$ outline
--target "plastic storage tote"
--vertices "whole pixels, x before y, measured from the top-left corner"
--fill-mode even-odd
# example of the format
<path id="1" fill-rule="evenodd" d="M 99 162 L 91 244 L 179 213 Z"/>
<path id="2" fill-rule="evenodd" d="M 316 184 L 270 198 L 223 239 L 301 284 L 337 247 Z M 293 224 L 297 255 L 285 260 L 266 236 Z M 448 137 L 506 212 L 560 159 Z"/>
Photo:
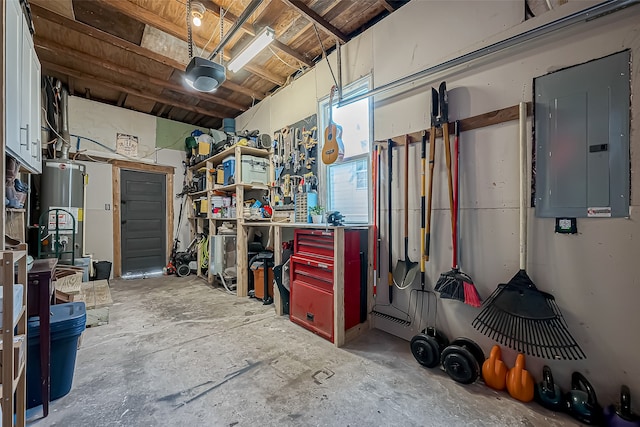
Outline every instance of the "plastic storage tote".
<path id="1" fill-rule="evenodd" d="M 51 341 L 50 370 L 51 374 L 50 383 L 50 397 L 52 401 L 68 394 L 72 386 L 79 337 L 86 327 L 86 311 L 84 302 L 72 302 L 51 306 L 51 318 L 50 331 Z M 26 371 L 27 381 L 27 408 L 32 408 L 42 404 L 40 381 L 40 321 L 38 317 L 34 317 L 28 320 L 27 336 L 28 344 Z"/>
<path id="2" fill-rule="evenodd" d="M 241 162 L 241 172 L 242 176 L 241 182 L 249 184 L 266 184 L 269 180 L 269 159 L 248 155 L 242 155 Z"/>

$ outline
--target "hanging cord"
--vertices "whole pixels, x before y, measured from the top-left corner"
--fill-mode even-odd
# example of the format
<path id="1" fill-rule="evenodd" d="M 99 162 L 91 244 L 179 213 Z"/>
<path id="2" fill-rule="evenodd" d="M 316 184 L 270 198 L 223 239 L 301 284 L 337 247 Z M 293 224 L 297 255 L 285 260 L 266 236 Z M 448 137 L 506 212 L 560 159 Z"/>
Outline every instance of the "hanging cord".
<path id="1" fill-rule="evenodd" d="M 314 22 L 313 27 L 316 35 L 322 50 L 323 56 L 325 59 L 327 63 L 333 79 L 335 86 L 338 87 L 338 84 L 332 68 L 328 59 L 326 52 L 315 23 Z"/>
<path id="2" fill-rule="evenodd" d="M 209 236 L 203 237 L 198 244 L 200 253 L 200 258 L 201 262 L 199 267 L 203 269 L 208 269 L 209 267 L 209 252 L 208 248 L 209 244 Z"/>
<path id="3" fill-rule="evenodd" d="M 186 20 L 187 20 L 188 44 L 189 59 L 190 61 L 193 57 L 193 43 L 192 34 L 191 13 L 192 13 L 191 6 L 191 0 L 187 0 L 186 5 L 187 9 Z"/>

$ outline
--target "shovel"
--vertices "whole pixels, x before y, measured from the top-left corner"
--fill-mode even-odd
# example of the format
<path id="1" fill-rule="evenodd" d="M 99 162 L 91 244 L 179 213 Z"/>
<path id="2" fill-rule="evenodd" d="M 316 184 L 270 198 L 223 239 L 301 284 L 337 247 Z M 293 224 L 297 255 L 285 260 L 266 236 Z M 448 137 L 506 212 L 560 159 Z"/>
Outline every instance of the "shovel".
<path id="1" fill-rule="evenodd" d="M 408 220 L 409 174 L 409 150 L 410 140 L 408 134 L 405 137 L 405 168 L 404 173 L 405 177 L 404 200 L 404 246 L 405 260 L 398 260 L 393 273 L 393 279 L 396 286 L 401 290 L 411 286 L 419 270 L 419 264 L 410 260 L 408 256 L 408 224 Z"/>

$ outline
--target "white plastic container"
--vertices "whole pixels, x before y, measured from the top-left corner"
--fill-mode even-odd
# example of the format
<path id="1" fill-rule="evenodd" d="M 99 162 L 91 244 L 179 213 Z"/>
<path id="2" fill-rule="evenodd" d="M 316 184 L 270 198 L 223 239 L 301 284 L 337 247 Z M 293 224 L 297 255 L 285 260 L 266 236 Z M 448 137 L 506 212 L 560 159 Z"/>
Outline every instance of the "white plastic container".
<path id="1" fill-rule="evenodd" d="M 241 163 L 241 182 L 248 184 L 267 184 L 269 177 L 269 160 L 266 158 L 257 157 L 249 155 L 242 155 Z"/>

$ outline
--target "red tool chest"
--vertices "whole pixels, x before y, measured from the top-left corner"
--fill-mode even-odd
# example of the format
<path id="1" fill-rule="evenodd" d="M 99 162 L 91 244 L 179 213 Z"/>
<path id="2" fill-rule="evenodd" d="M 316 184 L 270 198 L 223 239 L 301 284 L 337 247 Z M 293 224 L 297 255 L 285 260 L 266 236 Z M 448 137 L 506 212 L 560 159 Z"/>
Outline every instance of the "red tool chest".
<path id="1" fill-rule="evenodd" d="M 297 229 L 294 235 L 294 253 L 291 258 L 290 273 L 290 320 L 316 333 L 329 341 L 334 342 L 334 270 L 336 263 L 334 248 L 335 233 L 331 230 L 319 230 Z M 344 295 L 345 330 L 357 325 L 360 321 L 361 266 L 360 261 L 360 233 L 356 230 L 344 230 L 344 273 L 343 279 Z"/>

